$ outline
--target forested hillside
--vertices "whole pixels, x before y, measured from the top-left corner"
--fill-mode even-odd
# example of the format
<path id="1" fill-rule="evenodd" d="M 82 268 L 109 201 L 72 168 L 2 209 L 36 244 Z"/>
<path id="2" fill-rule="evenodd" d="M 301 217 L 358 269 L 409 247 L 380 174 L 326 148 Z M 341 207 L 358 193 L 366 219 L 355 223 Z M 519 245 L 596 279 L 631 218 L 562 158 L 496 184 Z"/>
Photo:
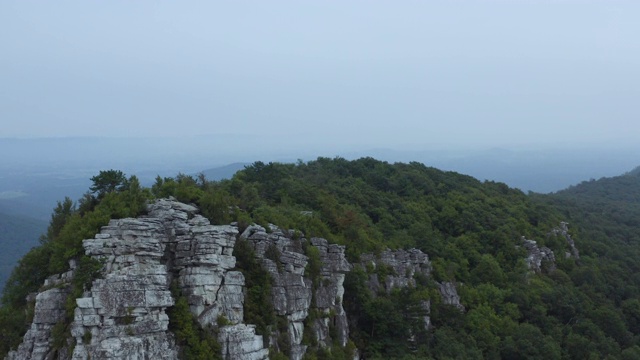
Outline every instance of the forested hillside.
<path id="1" fill-rule="evenodd" d="M 528 195 L 500 183 L 479 181 L 471 177 L 430 168 L 418 163 L 388 163 L 369 158 L 354 160 L 320 158 L 313 162 L 292 164 L 254 162 L 229 180 L 209 182 L 205 176 L 193 177 L 158 178 L 150 189 L 141 188 L 136 178 L 115 171 L 103 172 L 94 178 L 93 190 L 76 204 L 67 199 L 57 205 L 43 246 L 30 252 L 15 271 L 4 294 L 0 319 L 2 354 L 16 345 L 24 326 L 25 296 L 39 287 L 46 276 L 67 270 L 67 260 L 80 257 L 82 239 L 90 237 L 111 218 L 133 216 L 143 213 L 145 200 L 172 196 L 181 201 L 198 205 L 203 215 L 219 225 L 236 221 L 241 231 L 253 222 L 267 227 L 271 223 L 285 229 L 295 229 L 309 238 L 317 236 L 345 246 L 348 259 L 356 264 L 362 253 L 416 247 L 429 255 L 433 269 L 431 278 L 416 279 L 418 286 L 403 292 L 372 294 L 364 284 L 361 268 L 347 274 L 345 305 L 351 317 L 351 339 L 364 358 L 567 359 L 640 359 L 640 280 L 637 256 L 639 230 L 632 216 L 638 207 L 638 178 L 634 175 L 580 185 L 553 195 Z M 528 255 L 521 237 L 536 240 L 539 247 L 546 246 L 555 252 L 555 261 L 544 265 L 540 271 L 528 268 L 525 261 Z M 407 308 L 424 299 L 431 300 L 431 328 L 418 331 L 407 320 Z M 464 310 L 442 303 L 434 294 L 434 283 L 445 281 L 456 283 Z M 581 257 L 564 255 L 571 250 L 565 238 L 552 230 L 566 220 Z M 251 323 L 264 323 L 270 312 L 253 312 Z M 320 358 L 329 356 L 320 350 L 307 356 Z M 379 276 L 385 277 L 385 269 L 379 269 Z"/>
<path id="2" fill-rule="evenodd" d="M 554 205 L 568 216 L 571 216 L 590 232 L 590 237 L 596 236 L 604 243 L 614 242 L 620 244 L 632 244 L 640 242 L 640 233 L 638 229 L 640 225 L 640 167 L 628 173 L 617 177 L 586 181 L 550 195 Z"/>
<path id="3" fill-rule="evenodd" d="M 592 298 L 597 295 L 611 305 L 597 310 L 603 312 L 615 307 L 636 342 L 640 329 L 640 167 L 632 171 L 621 176 L 587 181 L 550 195 L 536 196 L 540 200 L 559 210 L 567 220 L 571 222 L 580 241 L 581 260 L 579 266 L 570 273 L 572 281 L 584 294 L 588 294 Z"/>

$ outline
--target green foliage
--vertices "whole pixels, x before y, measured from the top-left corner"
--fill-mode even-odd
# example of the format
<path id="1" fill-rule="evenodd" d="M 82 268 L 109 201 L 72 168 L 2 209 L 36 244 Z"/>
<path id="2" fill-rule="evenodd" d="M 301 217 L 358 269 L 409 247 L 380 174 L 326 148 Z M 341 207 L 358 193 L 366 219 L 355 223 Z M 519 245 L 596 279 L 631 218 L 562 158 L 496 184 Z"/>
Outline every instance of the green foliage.
<path id="1" fill-rule="evenodd" d="M 426 337 L 426 330 L 422 319 L 428 312 L 423 306 L 423 302 L 430 299 L 429 292 L 422 288 L 408 288 L 393 291 L 389 294 L 372 294 L 366 285 L 369 274 L 359 266 L 346 275 L 344 285 L 345 289 L 344 308 L 350 316 L 350 326 L 351 336 L 357 346 L 367 358 L 380 356 L 398 358 L 411 353 L 411 344 L 406 340 L 413 336 L 423 341 Z"/>
<path id="2" fill-rule="evenodd" d="M 73 286 L 79 289 L 83 292 L 91 288 L 91 283 L 96 279 L 100 277 L 102 272 L 103 266 L 103 262 L 85 255 L 84 255 L 78 260 L 77 270 L 72 282 Z"/>
<path id="3" fill-rule="evenodd" d="M 153 195 L 157 198 L 167 198 L 174 195 L 177 187 L 176 181 L 172 178 L 163 178 L 157 175 L 155 182 L 152 186 L 151 191 Z"/>
<path id="4" fill-rule="evenodd" d="M 221 359 L 221 348 L 214 333 L 210 330 L 202 329 L 196 319 L 191 314 L 187 300 L 179 291 L 177 286 L 172 286 L 172 294 L 176 300 L 174 306 L 168 310 L 169 322 L 169 328 L 175 334 L 177 343 L 180 347 L 180 358 L 187 360 L 198 360 Z"/>
<path id="5" fill-rule="evenodd" d="M 89 330 L 85 330 L 85 333 L 84 333 L 82 338 L 83 342 L 83 344 L 87 345 L 91 343 L 92 335 L 92 334 Z"/>
<path id="6" fill-rule="evenodd" d="M 51 246 L 44 245 L 34 248 L 30 251 L 21 259 L 9 278 L 5 287 L 2 298 L 2 305 L 16 308 L 20 308 L 26 305 L 25 299 L 29 293 L 33 292 L 41 286 L 44 281 L 50 274 L 47 270 L 51 256 Z"/>
<path id="7" fill-rule="evenodd" d="M 231 325 L 231 322 L 223 315 L 219 315 L 216 322 L 218 327 L 219 328 L 225 326 Z"/>
<path id="8" fill-rule="evenodd" d="M 289 357 L 286 355 L 282 353 L 276 351 L 275 349 L 271 348 L 270 347 L 269 355 L 269 359 L 274 360 L 289 360 Z"/>
<path id="9" fill-rule="evenodd" d="M 11 349 L 15 349 L 20 343 L 25 331 L 27 319 L 26 320 L 24 310 L 5 304 L 0 310 L 0 334 L 0 356 L 4 357 Z"/>
<path id="10" fill-rule="evenodd" d="M 225 224 L 231 222 L 232 216 L 230 209 L 233 204 L 233 200 L 230 195 L 215 188 L 210 188 L 202 194 L 198 202 L 201 213 L 215 224 Z"/>
<path id="11" fill-rule="evenodd" d="M 278 272 L 282 272 L 283 270 L 283 266 L 281 261 L 280 260 L 281 253 L 277 247 L 274 243 L 271 243 L 267 248 L 264 255 L 266 259 L 269 259 L 273 261 L 276 265 Z"/>
<path id="12" fill-rule="evenodd" d="M 320 258 L 320 254 L 318 248 L 309 244 L 310 243 L 304 242 L 304 250 L 307 257 L 307 265 L 305 269 L 305 276 L 312 280 L 313 288 L 313 293 L 319 287 L 321 275 L 322 263 Z"/>
<path id="13" fill-rule="evenodd" d="M 126 178 L 123 172 L 118 170 L 108 170 L 106 171 L 100 171 L 99 174 L 91 178 L 93 184 L 90 188 L 91 192 L 97 195 L 98 198 L 101 198 L 108 193 L 114 192 L 123 190 L 126 182 Z"/>
<path id="14" fill-rule="evenodd" d="M 503 285 L 505 280 L 505 276 L 501 267 L 497 260 L 490 254 L 483 254 L 480 258 L 478 263 L 474 269 L 470 271 L 470 276 L 473 282 L 477 284 L 484 283 L 490 283 L 499 286 Z"/>
<path id="15" fill-rule="evenodd" d="M 263 335 L 270 334 L 269 330 L 272 325 L 276 323 L 276 316 L 271 299 L 271 292 L 273 280 L 269 274 L 256 259 L 254 251 L 250 244 L 246 240 L 240 239 L 236 241 L 233 254 L 236 258 L 236 266 L 243 274 L 245 278 L 246 293 L 244 307 L 244 323 L 256 324 L 256 332 Z"/>
<path id="16" fill-rule="evenodd" d="M 56 207 L 55 207 L 51 216 L 50 224 L 45 235 L 43 237 L 44 242 L 52 241 L 58 236 L 70 217 L 76 212 L 76 208 L 74 203 L 69 197 L 65 197 L 65 198 L 62 202 L 58 201 Z"/>
<path id="17" fill-rule="evenodd" d="M 132 314 L 133 309 L 130 307 L 129 306 L 126 310 L 126 313 L 122 320 L 125 325 L 131 325 L 135 321 L 135 317 Z"/>
<path id="18" fill-rule="evenodd" d="M 51 330 L 52 345 L 53 349 L 58 350 L 64 348 L 67 344 L 67 339 L 69 338 L 70 334 L 68 327 L 68 324 L 64 321 L 60 321 L 55 324 Z"/>
<path id="19" fill-rule="evenodd" d="M 49 240 L 51 244 L 52 256 L 49 266 L 49 272 L 53 274 L 65 271 L 69 260 L 77 257 L 83 253 L 82 240 L 91 238 L 100 231 L 101 227 L 107 225 L 110 219 L 133 217 L 143 214 L 146 209 L 146 204 L 150 196 L 149 192 L 141 188 L 137 178 L 133 175 L 119 188 L 119 192 L 114 191 L 103 193 L 99 201 L 92 210 L 82 213 L 78 211 L 66 216 L 65 224 L 53 240 Z"/>
<path id="20" fill-rule="evenodd" d="M 432 278 L 416 277 L 417 286 L 389 293 L 371 294 L 367 286 L 369 273 L 358 266 L 345 277 L 344 305 L 350 317 L 352 341 L 366 358 L 433 358 L 437 359 L 522 358 L 576 359 L 603 358 L 635 359 L 640 351 L 640 233 L 640 178 L 636 172 L 620 177 L 587 182 L 552 195 L 525 194 L 506 185 L 430 168 L 419 163 L 391 164 L 369 158 L 354 160 L 319 158 L 313 162 L 289 164 L 255 162 L 228 180 L 208 183 L 205 178 L 180 174 L 173 178 L 157 178 L 151 189 L 143 189 L 135 177 L 126 179 L 120 171 L 107 170 L 94 177 L 92 189 L 75 205 L 68 198 L 57 204 L 42 245 L 32 250 L 20 261 L 3 294 L 0 312 L 0 357 L 17 342 L 24 331 L 26 295 L 38 288 L 49 274 L 66 271 L 69 259 L 76 259 L 94 276 L 99 264 L 83 264 L 81 240 L 92 236 L 112 218 L 141 215 L 149 198 L 173 196 L 182 202 L 195 203 L 214 224 L 237 221 L 240 232 L 252 223 L 299 230 L 308 238 L 318 236 L 346 246 L 348 259 L 356 263 L 361 253 L 378 253 L 386 248 L 419 248 L 431 257 Z M 234 251 L 238 269 L 244 273 L 246 283 L 245 322 L 257 325 L 258 334 L 287 333 L 271 304 L 272 279 L 256 259 L 250 244 L 240 239 Z M 191 318 L 184 300 L 178 300 L 172 312 L 172 325 L 188 357 L 201 358 L 217 347 Z M 558 269 L 537 274 L 529 273 L 523 261 L 526 256 L 519 239 L 522 235 L 554 250 Z M 434 281 L 456 281 L 466 312 L 442 302 Z M 569 249 L 564 235 L 546 235 L 561 221 L 570 221 L 572 234 L 580 251 L 580 260 L 563 257 Z M 322 285 L 318 249 L 308 245 L 304 250 L 309 259 L 306 275 L 313 280 L 314 289 Z M 305 343 L 312 345 L 307 358 L 349 358 L 348 352 L 342 348 L 318 349 L 305 331 Z M 430 300 L 432 329 L 425 329 L 422 321 L 425 300 Z M 367 269 L 382 279 L 394 273 L 386 266 Z M 93 276 L 74 282 L 72 292 L 82 291 Z M 288 347 L 285 336 L 279 342 L 281 353 L 272 354 L 273 358 L 286 355 Z M 277 248 L 269 248 L 266 255 L 280 265 Z M 305 324 L 308 328 L 320 314 L 311 312 Z M 67 329 L 61 325 L 56 331 L 64 336 Z"/>
<path id="21" fill-rule="evenodd" d="M 295 164 L 256 163 L 239 172 L 233 179 L 219 183 L 218 190 L 229 194 L 241 210 L 255 222 L 263 224 L 271 222 L 283 227 L 300 229 L 308 236 L 318 235 L 347 246 L 348 258 L 355 261 L 362 252 L 377 252 L 386 247 L 393 248 L 417 247 L 430 255 L 434 280 L 464 283 L 461 293 L 467 312 L 439 303 L 438 296 L 432 296 L 431 318 L 436 329 L 455 329 L 456 342 L 466 358 L 513 356 L 513 348 L 543 347 L 553 359 L 561 348 L 561 356 L 575 358 L 585 354 L 584 347 L 572 346 L 598 333 L 602 346 L 595 347 L 587 354 L 620 356 L 621 351 L 632 344 L 631 328 L 637 324 L 633 302 L 627 302 L 624 318 L 618 308 L 623 301 L 639 295 L 638 288 L 616 279 L 639 273 L 638 263 L 630 258 L 640 254 L 636 249 L 628 254 L 598 248 L 595 241 L 586 250 L 580 264 L 562 255 L 569 250 L 564 237 L 545 235 L 567 217 L 549 205 L 547 200 L 537 195 L 528 196 L 503 184 L 492 182 L 480 182 L 467 176 L 439 171 L 417 163 L 393 165 L 368 158 L 353 161 L 320 158 L 315 161 Z M 368 355 L 400 356 L 408 351 L 401 338 L 412 331 L 404 318 L 396 318 L 395 306 L 404 302 L 392 294 L 376 297 L 368 294 L 363 277 L 356 270 L 347 276 L 344 285 L 356 290 L 345 292 L 345 304 L 349 314 L 358 314 L 352 334 L 356 343 Z M 552 273 L 531 277 L 524 265 L 525 252 L 517 246 L 522 235 L 554 249 L 559 269 Z M 605 259 L 606 267 L 594 262 L 586 263 L 594 250 L 613 258 L 629 258 L 623 264 Z M 428 344 L 444 352 L 430 351 L 423 352 L 436 358 L 457 357 L 449 354 L 435 340 Z M 433 330 L 425 337 L 438 340 L 453 336 L 451 332 Z M 572 232 L 582 252 L 584 235 L 574 228 Z M 580 328 L 581 319 L 587 319 L 593 326 Z M 385 269 L 378 268 L 379 277 L 386 277 Z M 307 275 L 312 273 L 313 258 L 311 257 Z M 539 342 L 531 342 L 532 334 L 539 335 Z M 626 224 L 635 224 L 631 218 L 624 220 Z M 610 311 L 596 311 L 596 305 Z M 537 357 L 531 350 L 528 356 Z"/>

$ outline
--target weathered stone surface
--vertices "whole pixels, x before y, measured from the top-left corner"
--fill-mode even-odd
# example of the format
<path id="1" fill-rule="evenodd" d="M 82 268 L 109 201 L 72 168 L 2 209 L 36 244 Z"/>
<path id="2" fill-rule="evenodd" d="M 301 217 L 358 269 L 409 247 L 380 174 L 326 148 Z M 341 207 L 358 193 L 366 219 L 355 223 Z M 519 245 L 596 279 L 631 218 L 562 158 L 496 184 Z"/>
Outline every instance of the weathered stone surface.
<path id="1" fill-rule="evenodd" d="M 525 260 L 527 265 L 529 269 L 535 272 L 541 272 L 543 268 L 543 264 L 545 264 L 548 271 L 553 271 L 556 267 L 555 260 L 555 256 L 552 250 L 547 247 L 538 247 L 537 242 L 533 240 L 529 240 L 524 237 L 521 238 L 523 245 L 527 252 L 527 257 Z"/>
<path id="2" fill-rule="evenodd" d="M 234 324 L 242 321 L 244 276 L 238 271 L 227 271 L 235 266 L 235 259 L 232 255 L 237 229 L 231 226 L 212 226 L 206 218 L 196 215 L 197 208 L 165 198 L 149 205 L 147 217 L 112 220 L 94 238 L 82 241 L 86 254 L 104 262 L 103 277 L 94 281 L 90 290 L 77 299 L 71 330 L 76 343 L 73 353 L 62 358 L 85 359 L 91 358 L 110 359 L 176 359 L 179 352 L 172 335 L 168 330 L 167 308 L 175 304 L 168 286 L 174 276 L 189 300 L 191 309 L 203 325 L 216 324 L 217 316 L 224 315 Z M 67 273 L 47 279 L 47 286 L 60 286 L 36 295 L 34 324 L 18 351 L 11 354 L 9 359 L 51 358 L 51 327 L 64 318 L 67 290 L 62 285 L 72 279 Z M 244 354 L 252 353 L 254 359 L 266 359 L 267 350 L 262 347 L 262 337 L 242 327 L 243 343 L 228 347 L 229 358 L 244 358 Z M 245 343 L 255 344 L 248 353 Z M 232 327 L 226 333 L 233 337 L 234 331 Z"/>
<path id="3" fill-rule="evenodd" d="M 255 326 L 242 324 L 226 326 L 219 329 L 219 341 L 222 347 L 222 354 L 225 359 L 238 359 L 259 360 L 268 359 L 269 350 L 264 346 L 262 336 L 256 336 L 255 331 Z"/>
<path id="4" fill-rule="evenodd" d="M 149 207 L 149 215 L 161 219 L 168 234 L 167 245 L 173 255 L 172 270 L 183 294 L 187 297 L 191 311 L 203 327 L 210 326 L 217 327 L 218 318 L 222 316 L 235 326 L 225 327 L 219 338 L 226 344 L 222 355 L 227 359 L 266 359 L 269 351 L 263 347 L 263 336 L 256 335 L 254 329 L 240 324 L 244 316 L 243 308 L 244 302 L 243 288 L 244 284 L 244 277 L 240 271 L 229 271 L 236 266 L 236 260 L 232 254 L 238 232 L 236 226 L 222 225 L 211 225 L 208 219 L 196 214 L 197 209 L 188 205 L 177 205 L 167 200 L 159 200 L 154 205 Z"/>
<path id="5" fill-rule="evenodd" d="M 345 346 L 348 340 L 348 330 L 346 314 L 342 305 L 344 290 L 343 285 L 345 273 L 353 269 L 344 256 L 344 246 L 329 245 L 325 239 L 317 238 L 307 239 L 295 237 L 296 233 L 291 230 L 282 230 L 270 224 L 269 234 L 262 226 L 251 225 L 240 235 L 251 243 L 257 256 L 275 281 L 272 290 L 272 301 L 277 314 L 287 319 L 287 335 L 289 339 L 291 359 L 302 359 L 308 346 L 302 344 L 304 331 L 312 331 L 320 346 L 330 346 L 334 340 Z M 304 251 L 305 244 L 317 248 L 322 267 L 318 279 L 312 279 L 304 272 L 309 260 Z M 311 310 L 328 315 L 321 320 L 322 324 L 312 324 L 311 328 L 305 329 L 304 322 Z M 337 324 L 337 339 L 332 339 L 329 335 L 328 320 Z M 272 335 L 269 343 L 273 346 L 277 346 L 278 333 Z M 312 308 L 312 300 L 315 296 L 315 308 Z"/>
<path id="6" fill-rule="evenodd" d="M 75 300 L 78 305 L 71 328 L 77 344 L 72 355 L 72 359 L 102 358 L 100 359 L 143 358 L 173 359 L 177 357 L 177 349 L 172 335 L 168 330 L 168 319 L 164 311 L 175 303 L 169 290 L 170 277 L 166 266 L 161 260 L 169 240 L 165 226 L 160 218 L 146 217 L 147 218 L 113 220 L 92 239 L 82 241 L 86 254 L 105 261 L 104 277 L 94 281 L 90 291 L 82 298 Z M 85 339 L 87 334 L 91 334 L 89 343 Z"/>
<path id="7" fill-rule="evenodd" d="M 65 315 L 65 304 L 69 291 L 69 286 L 62 286 L 66 283 L 58 282 L 59 288 L 54 288 L 40 292 L 35 298 L 34 318 L 31 326 L 23 338 L 23 341 L 15 351 L 10 352 L 5 359 L 11 360 L 34 359 L 48 359 L 53 357 L 53 351 L 52 346 L 53 340 L 51 334 L 52 330 L 56 323 L 64 319 Z M 71 279 L 68 275 L 65 279 Z"/>
<path id="8" fill-rule="evenodd" d="M 431 271 L 431 266 L 427 255 L 417 249 L 403 250 L 391 250 L 387 249 L 378 256 L 371 254 L 365 254 L 361 255 L 361 264 L 364 268 L 373 270 L 370 274 L 368 286 L 373 293 L 383 290 L 389 292 L 395 288 L 401 288 L 409 286 L 415 286 L 415 276 L 419 274 L 428 277 Z M 387 275 L 383 279 L 379 279 L 376 272 L 381 272 Z M 388 269 L 378 271 L 379 266 L 386 266 Z"/>
<path id="9" fill-rule="evenodd" d="M 464 306 L 460 302 L 460 298 L 457 291 L 455 284 L 451 282 L 443 282 L 438 284 L 438 288 L 444 303 L 449 305 L 453 305 L 461 310 L 464 310 Z"/>

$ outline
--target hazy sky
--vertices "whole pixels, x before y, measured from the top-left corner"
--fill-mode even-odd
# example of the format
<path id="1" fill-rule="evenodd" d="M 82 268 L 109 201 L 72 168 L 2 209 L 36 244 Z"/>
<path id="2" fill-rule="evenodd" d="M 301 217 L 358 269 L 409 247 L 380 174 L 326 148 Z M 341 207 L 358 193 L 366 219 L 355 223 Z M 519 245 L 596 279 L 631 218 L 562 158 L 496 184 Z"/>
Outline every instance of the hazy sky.
<path id="1" fill-rule="evenodd" d="M 397 146 L 431 144 L 481 144 L 631 142 L 640 138 L 640 1 L 527 1 L 523 0 L 501 1 L 318 1 L 45 1 L 5 0 L 0 3 L 0 137 L 121 136 L 184 136 L 226 134 L 292 138 L 313 143 Z"/>

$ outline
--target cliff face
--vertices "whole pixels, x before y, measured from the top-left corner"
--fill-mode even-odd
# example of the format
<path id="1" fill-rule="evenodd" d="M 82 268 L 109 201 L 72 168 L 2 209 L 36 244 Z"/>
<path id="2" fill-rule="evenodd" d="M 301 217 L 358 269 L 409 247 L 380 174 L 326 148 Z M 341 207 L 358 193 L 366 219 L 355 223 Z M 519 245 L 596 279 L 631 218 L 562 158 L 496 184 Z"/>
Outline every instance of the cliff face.
<path id="1" fill-rule="evenodd" d="M 416 249 L 412 249 L 408 251 L 402 250 L 395 251 L 385 250 L 378 256 L 371 254 L 362 254 L 360 263 L 363 268 L 373 270 L 370 271 L 368 287 L 374 293 L 383 290 L 387 292 L 399 287 L 415 286 L 415 276 L 418 274 L 426 277 L 430 277 L 431 266 L 427 255 Z M 383 266 L 388 268 L 381 271 L 385 273 L 384 279 L 380 279 L 375 270 Z"/>
<path id="2" fill-rule="evenodd" d="M 46 280 L 43 288 L 48 290 L 42 291 L 28 300 L 35 301 L 34 316 L 30 327 L 24 336 L 23 341 L 17 350 L 9 353 L 7 359 L 11 360 L 28 359 L 51 359 L 55 355 L 52 351 L 52 331 L 56 324 L 65 318 L 65 302 L 69 293 L 69 282 L 73 274 L 73 270 L 63 274 L 54 276 Z"/>
<path id="3" fill-rule="evenodd" d="M 148 215 L 137 219 L 112 220 L 95 238 L 82 241 L 86 254 L 104 263 L 102 278 L 95 280 L 82 296 L 76 299 L 70 338 L 60 344 L 55 327 L 64 318 L 69 286 L 74 270 L 48 279 L 44 290 L 35 297 L 35 312 L 33 322 L 18 350 L 9 354 L 8 359 L 48 359 L 54 357 L 80 359 L 176 359 L 180 351 L 169 328 L 167 309 L 176 304 L 170 288 L 174 284 L 187 299 L 191 312 L 202 326 L 216 328 L 224 359 L 268 359 L 269 347 L 278 348 L 278 338 L 284 336 L 288 339 L 290 359 L 302 359 L 308 347 L 302 342 L 306 331 L 321 348 L 336 343 L 345 346 L 349 338 L 348 318 L 342 304 L 345 276 L 353 267 L 344 256 L 345 248 L 318 238 L 307 239 L 294 233 L 273 227 L 267 230 L 259 226 L 250 226 L 239 236 L 237 227 L 231 225 L 213 226 L 194 207 L 170 200 L 159 200 L 149 206 Z M 279 329 L 266 338 L 255 334 L 255 326 L 243 323 L 245 279 L 241 272 L 234 270 L 236 263 L 233 250 L 238 237 L 246 239 L 252 246 L 258 259 L 273 278 L 272 301 L 277 315 L 286 319 L 286 331 Z M 417 250 L 405 251 L 385 251 L 379 256 L 363 255 L 363 266 L 387 266 L 394 270 L 382 280 L 372 273 L 368 285 L 376 291 L 415 285 L 415 274 L 430 275 L 428 256 Z M 445 302 L 460 306 L 453 283 L 440 284 Z M 226 320 L 223 325 L 217 326 L 222 317 Z M 424 326 L 430 326 L 427 317 Z"/>
<path id="4" fill-rule="evenodd" d="M 292 232 L 285 232 L 273 226 L 268 234 L 261 226 L 251 226 L 243 232 L 242 237 L 248 240 L 254 248 L 264 267 L 274 279 L 272 294 L 273 305 L 277 315 L 285 317 L 287 322 L 286 334 L 275 334 L 269 339 L 270 346 L 278 347 L 277 335 L 284 335 L 288 337 L 290 359 L 301 359 L 305 353 L 307 346 L 302 344 L 304 331 L 311 331 L 311 335 L 320 346 L 328 346 L 335 340 L 344 347 L 348 340 L 348 326 L 346 314 L 342 305 L 344 290 L 343 284 L 346 272 L 350 271 L 352 267 L 347 261 L 344 255 L 344 246 L 329 245 L 325 239 L 313 238 L 309 240 L 302 238 L 295 239 Z M 309 256 L 305 255 L 305 249 L 318 257 L 310 261 L 320 260 L 320 272 L 312 279 L 306 270 L 310 262 Z M 305 327 L 305 322 L 312 311 L 319 315 L 313 317 L 312 323 Z M 331 338 L 329 329 L 332 325 L 336 328 L 335 335 L 337 339 Z M 308 250 L 311 246 L 315 250 Z"/>

